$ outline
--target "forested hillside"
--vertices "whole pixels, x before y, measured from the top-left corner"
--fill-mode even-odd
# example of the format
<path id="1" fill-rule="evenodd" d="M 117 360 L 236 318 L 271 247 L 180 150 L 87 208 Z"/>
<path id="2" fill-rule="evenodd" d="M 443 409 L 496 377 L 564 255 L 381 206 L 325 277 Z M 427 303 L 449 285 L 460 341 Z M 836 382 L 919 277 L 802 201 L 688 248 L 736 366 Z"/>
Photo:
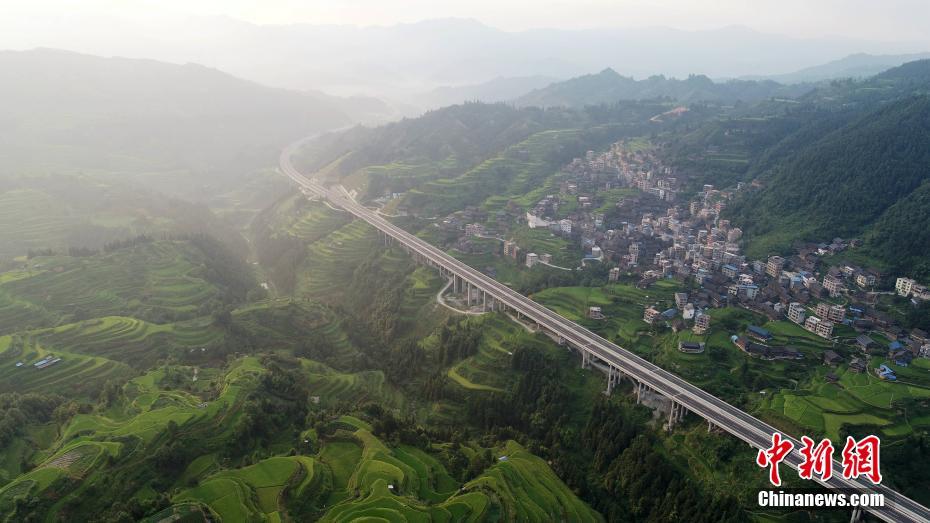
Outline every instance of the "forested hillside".
<path id="1" fill-rule="evenodd" d="M 916 192 L 930 177 L 930 98 L 917 96 L 888 104 L 875 110 L 859 112 L 846 123 L 831 129 L 815 122 L 797 132 L 797 136 L 789 137 L 790 147 L 775 147 L 783 150 L 790 149 L 793 154 L 779 154 L 773 164 L 758 176 L 765 187 L 737 201 L 727 214 L 731 219 L 743 225 L 753 241 L 784 249 L 797 240 L 823 241 L 836 237 L 868 236 L 870 247 L 876 257 L 897 263 L 904 267 L 929 254 L 927 243 L 901 243 L 913 226 L 919 223 L 920 210 L 915 214 L 905 210 L 916 210 L 921 197 Z M 872 230 L 878 220 L 882 225 Z"/>
<path id="2" fill-rule="evenodd" d="M 466 103 L 428 112 L 419 118 L 408 119 L 375 128 L 357 127 L 348 131 L 325 136 L 309 144 L 303 151 L 306 169 L 317 169 L 343 157 L 337 168 L 340 173 L 347 174 L 361 167 L 376 164 L 387 164 L 400 160 L 441 160 L 452 157 L 458 165 L 466 165 L 497 151 L 502 147 L 520 140 L 537 131 L 561 126 L 570 127 L 574 121 L 574 115 L 559 111 L 546 111 L 534 108 L 519 110 L 503 104 Z"/>
<path id="3" fill-rule="evenodd" d="M 660 76 L 653 76 L 638 81 L 608 68 L 599 73 L 582 76 L 559 82 L 530 92 L 516 99 L 517 106 L 553 107 L 557 106 L 578 107 L 629 100 L 667 98 L 683 103 L 708 102 L 728 103 L 745 102 L 749 103 L 773 97 L 797 97 L 815 88 L 808 84 L 783 85 L 770 80 L 731 80 L 718 83 L 703 75 L 694 75 L 682 80 Z"/>

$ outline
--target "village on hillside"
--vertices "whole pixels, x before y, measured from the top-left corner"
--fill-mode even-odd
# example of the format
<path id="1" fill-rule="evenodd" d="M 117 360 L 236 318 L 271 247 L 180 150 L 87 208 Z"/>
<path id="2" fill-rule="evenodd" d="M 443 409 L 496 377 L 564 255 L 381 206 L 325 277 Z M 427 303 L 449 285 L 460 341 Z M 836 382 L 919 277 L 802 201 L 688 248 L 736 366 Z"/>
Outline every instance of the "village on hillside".
<path id="1" fill-rule="evenodd" d="M 529 269 L 539 266 L 567 270 L 598 263 L 607 269 L 607 283 L 632 278 L 641 289 L 663 279 L 677 279 L 693 290 L 675 294 L 675 309 L 661 310 L 648 306 L 643 312 L 643 321 L 650 325 L 662 322 L 677 330 L 689 328 L 696 334 L 705 334 L 711 326 L 709 310 L 731 306 L 744 308 L 774 321 L 786 319 L 822 338 L 862 349 L 864 361 L 874 352 L 901 366 L 915 357 L 930 357 L 930 336 L 920 329 L 904 330 L 880 305 L 892 292 L 876 290 L 886 276 L 870 268 L 824 261 L 842 259 L 842 253 L 861 244 L 859 239 L 834 238 L 828 242 L 802 245 L 791 255 L 751 260 L 741 251 L 742 230 L 720 216 L 727 204 L 739 191 L 754 190 L 755 184 L 739 183 L 728 190 L 705 185 L 687 201 L 682 201 L 684 181 L 651 148 L 619 140 L 602 153 L 591 151 L 563 166 L 557 178 L 559 190 L 543 195 L 527 210 L 512 201 L 493 218 L 474 206 L 442 218 L 437 226 L 458 236 L 454 249 L 471 253 L 489 250 Z M 550 252 L 529 252 L 511 233 L 524 228 L 548 231 L 552 236 L 568 241 L 583 253 L 568 266 L 558 266 Z M 800 359 L 804 354 L 790 347 L 768 346 L 769 334 L 760 327 L 750 326 L 746 333 L 733 333 L 732 343 L 751 356 L 769 359 Z M 914 302 L 930 300 L 930 290 L 910 278 L 898 277 L 893 292 Z M 883 348 L 868 334 L 873 332 L 891 341 Z M 842 357 L 829 350 L 823 357 L 836 365 Z M 604 318 L 600 307 L 591 307 L 588 318 Z M 849 367 L 865 371 L 866 364 L 857 358 Z M 681 346 L 682 352 L 700 352 L 704 347 Z M 894 373 L 886 367 L 880 372 L 883 378 L 893 379 Z"/>

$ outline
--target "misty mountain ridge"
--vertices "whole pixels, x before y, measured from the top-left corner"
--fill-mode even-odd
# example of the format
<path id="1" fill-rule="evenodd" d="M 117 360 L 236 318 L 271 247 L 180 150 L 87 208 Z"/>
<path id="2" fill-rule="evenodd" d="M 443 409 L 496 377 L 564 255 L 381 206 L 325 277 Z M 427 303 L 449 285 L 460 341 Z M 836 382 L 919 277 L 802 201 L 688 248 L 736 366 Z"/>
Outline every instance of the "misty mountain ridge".
<path id="1" fill-rule="evenodd" d="M 85 24 L 99 33 L 88 39 L 54 30 L 56 26 L 34 31 L 34 45 L 51 45 L 97 54 L 148 57 L 166 61 L 202 63 L 263 84 L 304 90 L 317 89 L 341 95 L 366 94 L 415 102 L 416 95 L 443 86 L 473 85 L 500 77 L 538 77 L 569 78 L 609 66 L 640 79 L 658 73 L 680 78 L 698 72 L 713 78 L 733 78 L 763 72 L 782 74 L 819 65 L 854 53 L 897 54 L 923 50 L 906 43 L 887 43 L 841 38 L 802 39 L 763 33 L 745 27 L 731 26 L 712 30 L 690 31 L 665 28 L 564 30 L 540 29 L 512 32 L 499 30 L 472 19 L 438 19 L 409 24 L 367 27 L 301 24 L 285 25 L 259 25 L 227 18 L 201 17 L 178 21 L 178 29 L 157 31 L 147 26 L 122 25 L 119 50 L 102 44 L 111 24 Z"/>
<path id="2" fill-rule="evenodd" d="M 790 73 L 778 75 L 749 75 L 739 78 L 746 80 L 772 80 L 782 83 L 793 83 L 814 82 L 842 78 L 865 78 L 873 76 L 908 62 L 930 58 L 930 52 L 920 53 L 885 55 L 874 55 L 866 53 L 858 53 L 819 65 L 806 68 Z"/>
<path id="3" fill-rule="evenodd" d="M 536 75 L 527 77 L 498 77 L 483 83 L 457 86 L 442 86 L 422 94 L 419 98 L 420 104 L 427 108 L 436 108 L 471 101 L 479 101 L 489 103 L 511 101 L 533 90 L 545 87 L 560 80 L 553 77 Z"/>
<path id="4" fill-rule="evenodd" d="M 548 107 L 559 106 L 578 107 L 616 102 L 622 100 L 638 100 L 660 98 L 670 98 L 683 103 L 698 102 L 718 102 L 722 103 L 753 102 L 776 96 L 785 97 L 796 97 L 811 91 L 814 87 L 806 84 L 786 86 L 770 80 L 757 81 L 737 80 L 715 82 L 705 75 L 691 75 L 681 80 L 658 75 L 639 80 L 619 74 L 610 67 L 596 74 L 586 75 L 559 82 L 523 95 L 514 102 L 518 105 Z"/>
<path id="5" fill-rule="evenodd" d="M 271 162 L 282 145 L 299 136 L 343 126 L 360 119 L 369 111 L 385 110 L 377 101 L 340 99 L 318 93 L 298 92 L 263 86 L 205 66 L 193 64 L 177 65 L 151 60 L 100 57 L 52 49 L 39 49 L 31 51 L 0 51 L 0 125 L 5 131 L 0 140 L 0 154 L 5 159 L 0 175 L 74 171 L 124 171 L 192 169 L 206 170 L 243 169 Z"/>

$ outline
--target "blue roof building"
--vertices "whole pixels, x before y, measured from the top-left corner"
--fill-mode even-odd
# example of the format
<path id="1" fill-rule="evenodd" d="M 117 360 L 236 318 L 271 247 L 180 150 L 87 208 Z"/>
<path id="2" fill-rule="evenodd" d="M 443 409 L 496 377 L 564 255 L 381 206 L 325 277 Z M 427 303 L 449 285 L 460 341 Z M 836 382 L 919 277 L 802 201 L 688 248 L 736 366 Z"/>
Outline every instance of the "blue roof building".
<path id="1" fill-rule="evenodd" d="M 761 340 L 768 340 L 772 338 L 771 333 L 765 329 L 754 325 L 749 325 L 748 330 L 749 334 L 754 337 Z"/>

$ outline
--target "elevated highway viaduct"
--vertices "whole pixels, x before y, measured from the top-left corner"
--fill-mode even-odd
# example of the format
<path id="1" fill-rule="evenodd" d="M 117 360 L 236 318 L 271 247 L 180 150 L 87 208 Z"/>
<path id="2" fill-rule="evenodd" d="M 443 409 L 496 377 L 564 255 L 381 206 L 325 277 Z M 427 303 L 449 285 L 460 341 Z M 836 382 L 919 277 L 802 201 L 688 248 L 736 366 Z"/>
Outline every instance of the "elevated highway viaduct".
<path id="1" fill-rule="evenodd" d="M 549 332 L 554 337 L 580 353 L 583 366 L 593 365 L 607 373 L 608 393 L 621 377 L 633 380 L 639 394 L 648 390 L 667 398 L 670 406 L 669 421 L 670 428 L 689 411 L 705 419 L 709 427 L 717 427 L 744 441 L 754 448 L 767 449 L 771 446 L 772 434 L 780 431 L 760 420 L 560 315 L 456 259 L 434 246 L 393 224 L 377 213 L 356 202 L 342 187 L 326 187 L 303 175 L 292 165 L 291 157 L 302 142 L 296 142 L 283 150 L 280 157 L 280 170 L 301 187 L 304 192 L 327 201 L 333 206 L 346 211 L 377 229 L 386 243 L 397 243 L 419 262 L 435 268 L 444 276 L 453 280 L 455 289 L 464 291 L 468 300 L 478 299 L 492 310 L 511 310 Z M 836 473 L 829 480 L 819 482 L 830 489 L 865 491 L 885 494 L 885 507 L 865 509 L 880 519 L 891 522 L 930 522 L 930 510 L 884 485 L 875 486 L 863 479 L 846 479 Z M 791 452 L 784 462 L 796 470 L 802 461 L 798 452 Z M 803 445 L 799 440 L 783 433 L 799 450 Z M 841 463 L 834 462 L 834 471 L 842 470 Z M 861 512 L 854 510 L 852 519 L 856 520 Z"/>

